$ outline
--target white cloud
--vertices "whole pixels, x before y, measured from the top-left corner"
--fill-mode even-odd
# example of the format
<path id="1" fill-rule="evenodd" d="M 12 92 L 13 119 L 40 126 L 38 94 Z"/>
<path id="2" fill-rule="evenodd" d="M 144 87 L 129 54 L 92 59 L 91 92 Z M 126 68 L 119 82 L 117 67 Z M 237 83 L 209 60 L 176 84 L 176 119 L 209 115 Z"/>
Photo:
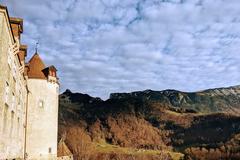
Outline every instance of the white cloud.
<path id="1" fill-rule="evenodd" d="M 239 70 L 240 66 L 240 54 L 238 53 L 240 49 L 240 0 L 221 0 L 217 1 L 213 0 L 124 0 L 50 0 L 33 1 L 31 0 L 3 0 L 3 3 L 8 6 L 11 15 L 24 18 L 24 29 L 23 42 L 29 45 L 29 54 L 34 53 L 34 44 L 39 38 L 40 42 L 40 53 L 47 64 L 53 64 L 57 66 L 61 82 L 62 90 L 69 88 L 75 91 L 83 92 L 106 98 L 112 92 L 127 92 L 135 90 L 152 89 L 158 90 L 170 88 L 191 91 L 214 87 L 219 87 L 239 84 L 240 78 Z"/>

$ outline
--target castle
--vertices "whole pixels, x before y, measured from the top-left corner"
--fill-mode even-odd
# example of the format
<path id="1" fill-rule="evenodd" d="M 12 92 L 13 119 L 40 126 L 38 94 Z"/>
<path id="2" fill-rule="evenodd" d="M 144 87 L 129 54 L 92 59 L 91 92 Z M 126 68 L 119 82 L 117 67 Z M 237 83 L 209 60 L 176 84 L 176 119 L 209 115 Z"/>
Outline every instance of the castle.
<path id="1" fill-rule="evenodd" d="M 0 99 L 0 159 L 57 159 L 58 115 L 58 106 L 59 84 L 56 67 L 52 66 L 47 67 L 41 59 L 38 53 L 35 53 L 28 63 L 26 62 L 27 50 L 27 46 L 21 44 L 21 35 L 23 32 L 23 20 L 19 18 L 10 18 L 8 12 L 7 7 L 0 5 Z M 70 159 L 73 157 L 64 157 Z"/>

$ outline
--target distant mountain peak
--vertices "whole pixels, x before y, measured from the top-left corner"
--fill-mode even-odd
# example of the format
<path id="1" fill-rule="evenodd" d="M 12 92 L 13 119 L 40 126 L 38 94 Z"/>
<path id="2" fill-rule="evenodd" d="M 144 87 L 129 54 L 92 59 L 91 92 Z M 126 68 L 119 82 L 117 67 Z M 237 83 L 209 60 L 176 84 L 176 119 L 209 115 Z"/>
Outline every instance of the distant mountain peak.
<path id="1" fill-rule="evenodd" d="M 64 94 L 71 93 L 72 93 L 70 89 L 66 89 L 64 93 Z"/>

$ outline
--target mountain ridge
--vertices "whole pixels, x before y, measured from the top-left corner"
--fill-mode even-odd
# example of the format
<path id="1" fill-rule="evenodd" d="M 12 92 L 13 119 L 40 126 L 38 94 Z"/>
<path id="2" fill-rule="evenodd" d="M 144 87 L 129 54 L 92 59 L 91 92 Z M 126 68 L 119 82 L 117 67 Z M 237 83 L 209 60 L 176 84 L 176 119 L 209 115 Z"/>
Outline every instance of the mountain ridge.
<path id="1" fill-rule="evenodd" d="M 104 101 L 99 98 L 90 96 L 86 94 L 74 93 L 68 90 L 60 95 L 59 120 L 59 137 L 66 133 L 66 141 L 73 153 L 80 156 L 89 154 L 92 160 L 99 159 L 110 160 L 112 156 L 116 159 L 122 159 L 118 157 L 133 157 L 137 160 L 141 159 L 140 157 L 146 156 L 143 160 L 151 160 L 184 159 L 188 160 L 195 159 L 239 159 L 240 143 L 240 124 L 239 103 L 240 105 L 239 85 L 232 87 L 205 90 L 200 92 L 193 92 L 189 93 L 173 90 L 156 91 L 148 90 L 129 93 L 114 93 L 109 99 Z M 81 148 L 84 152 L 78 150 L 78 146 L 85 146 L 82 143 L 89 147 L 94 145 L 94 149 Z M 91 149 L 91 153 L 87 152 Z"/>
<path id="2" fill-rule="evenodd" d="M 130 94 L 142 92 L 161 92 L 174 91 L 176 92 L 188 94 L 195 93 L 209 92 L 214 91 L 234 89 L 240 90 L 240 89 L 240 85 L 233 85 L 235 86 L 223 87 L 219 87 L 207 89 L 200 90 L 194 91 L 184 91 L 173 89 L 156 90 L 148 89 L 135 91 L 129 92 L 118 92 L 110 93 L 109 98 L 108 98 L 105 100 L 102 101 L 106 101 L 110 99 L 111 99 L 111 95 L 118 94 Z M 87 95 L 93 98 L 97 98 L 103 100 L 99 97 L 92 97 L 90 94 L 77 92 L 73 92 L 69 89 L 66 89 L 65 91 L 60 94 L 61 96 L 61 94 L 72 93 L 78 93 L 83 95 Z M 239 90 L 239 95 L 240 93 L 240 92 Z"/>
<path id="3" fill-rule="evenodd" d="M 236 113 L 240 113 L 240 85 L 235 86 L 210 89 L 194 92 L 186 92 L 170 89 L 159 91 L 150 90 L 150 89 L 142 91 L 136 91 L 128 93 L 111 93 L 109 99 L 103 100 L 98 97 L 92 97 L 88 94 L 76 93 L 72 93 L 69 89 L 62 93 L 68 95 L 69 92 L 74 95 L 73 100 L 75 96 L 78 100 L 82 98 L 85 99 L 84 103 L 87 103 L 91 99 L 91 103 L 98 102 L 106 102 L 114 100 L 120 100 L 120 101 L 133 99 L 137 100 L 157 102 L 163 104 L 169 108 L 177 110 L 181 109 L 182 110 L 192 110 L 193 112 L 212 113 L 221 112 Z"/>

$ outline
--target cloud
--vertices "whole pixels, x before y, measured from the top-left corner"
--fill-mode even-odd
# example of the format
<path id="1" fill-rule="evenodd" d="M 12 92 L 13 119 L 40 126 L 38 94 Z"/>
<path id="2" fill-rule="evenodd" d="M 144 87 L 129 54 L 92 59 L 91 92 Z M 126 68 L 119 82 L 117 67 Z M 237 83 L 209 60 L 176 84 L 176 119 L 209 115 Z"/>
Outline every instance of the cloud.
<path id="1" fill-rule="evenodd" d="M 24 32 L 22 41 L 29 46 L 29 55 L 33 54 L 34 50 L 34 43 L 39 39 L 40 43 L 39 52 L 47 64 L 54 64 L 58 68 L 61 85 L 62 90 L 69 88 L 74 91 L 88 93 L 94 96 L 99 96 L 105 98 L 112 92 L 129 92 L 135 90 L 151 89 L 158 90 L 170 88 L 188 91 L 192 91 L 216 87 L 220 87 L 239 84 L 240 80 L 240 56 L 239 52 L 240 48 L 240 0 L 234 0 L 229 1 L 225 0 L 131 0 L 44 0 L 39 1 L 25 0 L 3 0 L 3 3 L 8 6 L 10 15 L 24 18 Z"/>

